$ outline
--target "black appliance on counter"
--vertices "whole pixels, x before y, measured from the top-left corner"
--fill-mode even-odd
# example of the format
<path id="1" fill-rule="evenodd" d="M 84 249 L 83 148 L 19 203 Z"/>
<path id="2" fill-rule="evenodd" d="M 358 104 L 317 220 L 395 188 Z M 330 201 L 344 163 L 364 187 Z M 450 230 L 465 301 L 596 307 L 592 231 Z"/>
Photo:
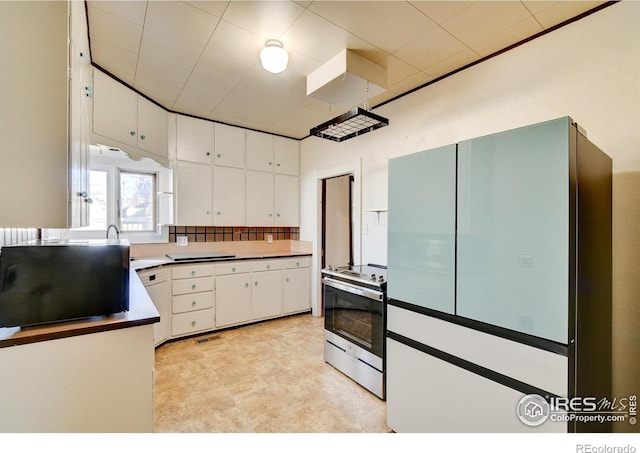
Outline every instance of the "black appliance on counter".
<path id="1" fill-rule="evenodd" d="M 129 271 L 130 253 L 128 240 L 110 240 L 58 241 L 36 240 L 20 244 L 1 247 L 0 252 L 0 327 L 30 326 L 60 321 L 107 315 L 129 310 Z"/>
<path id="2" fill-rule="evenodd" d="M 325 339 L 324 354 L 325 361 L 345 374 L 380 398 L 385 400 L 385 335 L 386 327 L 387 275 L 386 266 L 370 265 L 336 267 L 330 266 L 322 271 L 324 298 Z"/>

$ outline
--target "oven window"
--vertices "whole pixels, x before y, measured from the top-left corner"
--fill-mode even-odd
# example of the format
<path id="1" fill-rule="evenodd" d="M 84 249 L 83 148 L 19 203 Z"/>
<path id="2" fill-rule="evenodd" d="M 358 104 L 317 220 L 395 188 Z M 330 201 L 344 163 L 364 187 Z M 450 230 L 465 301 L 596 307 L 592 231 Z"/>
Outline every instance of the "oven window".
<path id="1" fill-rule="evenodd" d="M 325 328 L 330 331 L 379 357 L 383 357 L 384 329 L 384 306 L 383 302 L 357 295 L 331 287 L 325 285 Z"/>

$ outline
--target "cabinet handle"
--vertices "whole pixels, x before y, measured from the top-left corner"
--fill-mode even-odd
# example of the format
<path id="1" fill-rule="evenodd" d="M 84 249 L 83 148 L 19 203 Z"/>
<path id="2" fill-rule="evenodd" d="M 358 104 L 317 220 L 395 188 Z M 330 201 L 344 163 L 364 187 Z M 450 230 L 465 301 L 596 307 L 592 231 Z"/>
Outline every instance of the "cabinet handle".
<path id="1" fill-rule="evenodd" d="M 249 283 L 245 283 L 244 287 L 245 285 L 245 288 L 247 288 L 249 287 Z"/>
<path id="2" fill-rule="evenodd" d="M 196 284 L 192 284 L 192 290 L 195 290 L 196 288 Z"/>
<path id="3" fill-rule="evenodd" d="M 216 213 L 217 215 L 221 215 L 221 211 L 217 211 Z"/>
<path id="4" fill-rule="evenodd" d="M 194 276 L 195 276 L 196 272 L 194 269 L 192 272 L 191 270 L 191 275 Z"/>
<path id="5" fill-rule="evenodd" d="M 143 140 L 147 137 L 144 135 L 142 135 L 140 136 L 141 140 Z"/>
<path id="6" fill-rule="evenodd" d="M 221 154 L 220 153 L 216 155 L 217 158 L 221 158 Z"/>
<path id="7" fill-rule="evenodd" d="M 84 198 L 84 202 L 88 203 L 89 204 L 93 203 L 93 202 L 92 198 Z"/>
<path id="8" fill-rule="evenodd" d="M 88 197 L 88 193 L 85 191 L 83 191 L 78 193 L 79 196 L 86 199 Z"/>
<path id="9" fill-rule="evenodd" d="M 300 263 L 298 262 L 296 262 L 296 266 L 299 267 L 300 265 Z"/>
<path id="10" fill-rule="evenodd" d="M 271 160 L 269 163 L 268 161 L 268 165 L 271 166 L 272 164 Z"/>
<path id="11" fill-rule="evenodd" d="M 279 163 L 276 164 L 278 168 L 279 167 L 282 165 Z"/>
<path id="12" fill-rule="evenodd" d="M 192 321 L 191 324 L 192 327 L 196 325 L 196 321 Z"/>
<path id="13" fill-rule="evenodd" d="M 192 307 L 195 307 L 196 305 L 196 301 L 194 301 L 196 300 L 192 301 Z"/>
<path id="14" fill-rule="evenodd" d="M 133 136 L 137 135 L 136 134 L 136 132 L 134 131 L 130 131 L 130 135 Z"/>
<path id="15" fill-rule="evenodd" d="M 258 286 L 258 282 L 256 282 L 258 281 L 254 282 L 254 286 L 258 287 L 256 286 Z"/>
<path id="16" fill-rule="evenodd" d="M 269 217 L 273 217 L 273 214 L 271 213 L 269 213 Z"/>
<path id="17" fill-rule="evenodd" d="M 236 272 L 236 267 L 232 267 L 232 272 Z"/>
<path id="18" fill-rule="evenodd" d="M 211 153 L 210 152 L 206 152 L 206 155 L 209 156 L 210 156 Z"/>
<path id="19" fill-rule="evenodd" d="M 289 277 L 285 278 L 285 280 L 288 284 L 289 281 L 289 278 L 287 278 Z"/>
<path id="20" fill-rule="evenodd" d="M 267 269 L 269 270 L 270 269 L 270 265 L 267 265 Z"/>
<path id="21" fill-rule="evenodd" d="M 207 209 L 206 212 L 207 215 L 210 215 L 211 214 L 211 210 Z"/>
<path id="22" fill-rule="evenodd" d="M 280 217 L 280 213 L 279 214 L 278 212 L 277 217 Z"/>

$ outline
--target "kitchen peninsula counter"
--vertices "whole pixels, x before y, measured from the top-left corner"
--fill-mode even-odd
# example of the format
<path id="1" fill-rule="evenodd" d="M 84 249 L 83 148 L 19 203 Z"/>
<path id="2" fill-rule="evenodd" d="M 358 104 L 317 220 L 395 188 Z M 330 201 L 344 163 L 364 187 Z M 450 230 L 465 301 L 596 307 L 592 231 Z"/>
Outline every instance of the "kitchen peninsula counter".
<path id="1" fill-rule="evenodd" d="M 153 340 L 153 324 L 161 318 L 134 269 L 130 269 L 130 311 L 111 315 L 23 328 L 0 328 L 0 361 L 3 370 L 0 374 L 0 386 L 3 390 L 0 395 L 0 432 L 59 433 L 98 433 L 153 432 L 153 371 L 155 360 Z"/>

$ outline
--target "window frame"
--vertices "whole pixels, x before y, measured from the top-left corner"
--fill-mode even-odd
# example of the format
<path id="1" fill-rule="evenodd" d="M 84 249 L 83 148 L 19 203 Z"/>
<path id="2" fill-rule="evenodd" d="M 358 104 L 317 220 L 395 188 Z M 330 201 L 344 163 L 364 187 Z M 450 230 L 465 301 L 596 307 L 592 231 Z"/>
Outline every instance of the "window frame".
<path id="1" fill-rule="evenodd" d="M 116 187 L 114 192 L 115 198 L 113 205 L 114 212 L 115 214 L 113 223 L 117 225 L 120 231 L 120 234 L 147 234 L 157 232 L 159 227 L 158 223 L 158 210 L 159 206 L 158 199 L 159 172 L 148 170 L 140 170 L 130 169 L 123 167 L 118 167 L 114 169 L 116 173 L 115 180 Z M 128 174 L 143 175 L 148 175 L 153 177 L 152 197 L 153 209 L 152 225 L 155 226 L 155 229 L 133 231 L 124 229 L 122 222 L 122 210 L 121 206 L 122 196 L 122 173 Z"/>

